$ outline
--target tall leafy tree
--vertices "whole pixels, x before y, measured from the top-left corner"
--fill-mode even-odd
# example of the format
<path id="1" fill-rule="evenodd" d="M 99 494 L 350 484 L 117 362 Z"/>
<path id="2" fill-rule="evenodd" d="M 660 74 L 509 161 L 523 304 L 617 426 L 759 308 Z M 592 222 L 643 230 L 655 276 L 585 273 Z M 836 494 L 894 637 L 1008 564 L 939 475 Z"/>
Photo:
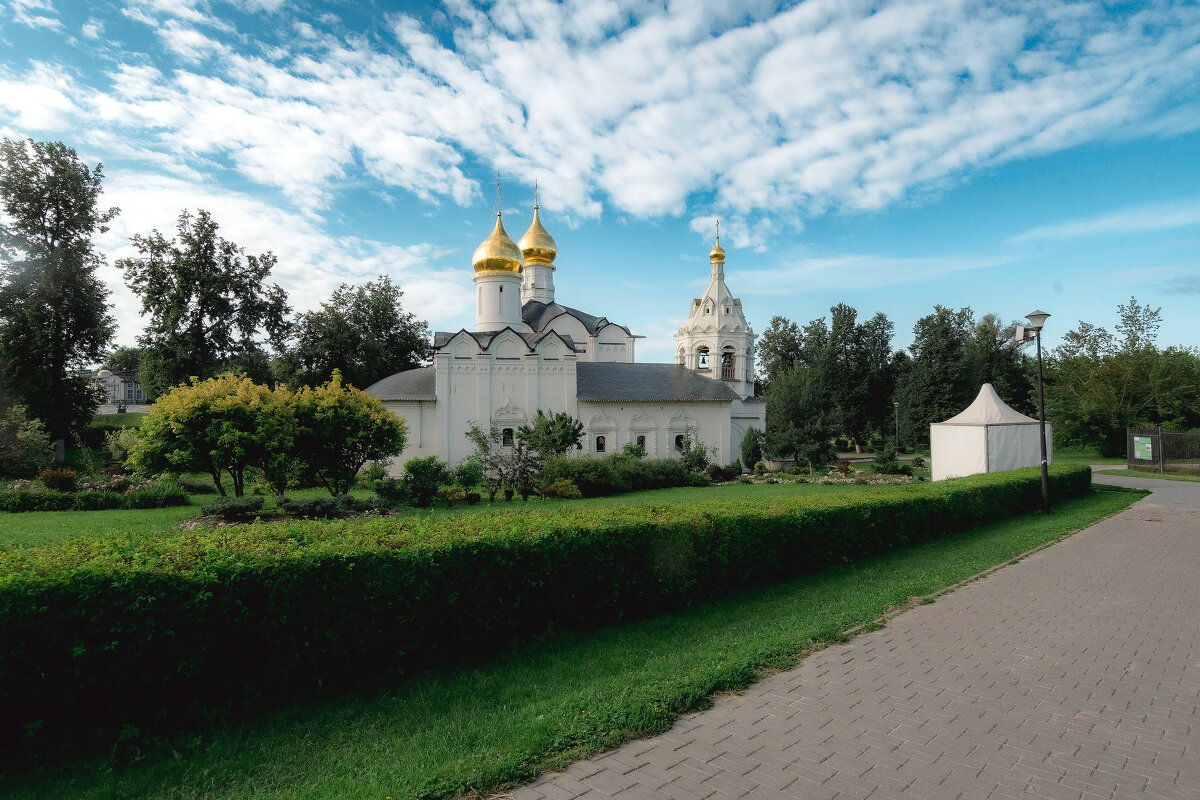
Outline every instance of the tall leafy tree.
<path id="1" fill-rule="evenodd" d="M 1161 309 L 1150 309 L 1133 299 L 1118 307 L 1117 337 L 1104 328 L 1085 322 L 1063 336 L 1063 341 L 1047 358 L 1046 381 L 1047 415 L 1055 426 L 1055 439 L 1065 442 L 1099 447 L 1101 454 L 1115 456 L 1125 454 L 1127 427 L 1147 423 L 1179 428 L 1200 427 L 1200 353 L 1192 349 L 1171 347 L 1160 351 L 1155 344 Z"/>
<path id="2" fill-rule="evenodd" d="M 789 457 L 812 468 L 821 468 L 831 463 L 835 455 L 832 440 L 840 425 L 835 404 L 825 377 L 820 368 L 797 367 L 774 379 L 767 395 L 766 424 L 766 449 L 774 455 Z"/>
<path id="3" fill-rule="evenodd" d="M 146 331 L 139 341 L 146 349 L 139 374 L 148 395 L 156 396 L 193 376 L 204 379 L 222 371 L 243 370 L 247 362 L 262 368 L 267 364 L 260 342 L 264 335 L 272 343 L 281 344 L 286 334 L 288 306 L 285 292 L 277 285 L 264 283 L 277 262 L 273 253 L 254 255 L 219 235 L 219 225 L 204 209 L 193 215 L 185 209 L 179 217 L 175 239 L 167 239 L 157 230 L 145 236 L 135 235 L 131 240 L 140 257 L 118 260 L 129 288 L 141 298 L 143 313 L 150 318 Z M 265 379 L 257 368 L 250 377 Z"/>
<path id="4" fill-rule="evenodd" d="M 290 346 L 281 361 L 281 371 L 289 381 L 313 386 L 328 379 L 338 369 L 347 383 L 363 388 L 388 375 L 418 366 L 429 358 L 430 350 L 428 325 L 402 308 L 403 291 L 386 276 L 357 287 L 343 283 L 319 309 L 300 314 L 293 328 Z"/>
<path id="5" fill-rule="evenodd" d="M 104 231 L 119 209 L 100 207 L 102 166 L 89 169 L 71 148 L 59 142 L 0 140 L 0 286 L 0 365 L 8 374 L 10 392 L 36 412 L 54 438 L 68 438 L 88 423 L 98 404 L 97 394 L 77 370 L 99 359 L 111 341 L 115 328 L 105 285 L 95 274 L 105 260 L 93 247 L 93 236 Z"/>
<path id="6" fill-rule="evenodd" d="M 764 394 L 773 379 L 780 377 L 800 362 L 802 354 L 801 333 L 798 325 L 782 316 L 775 316 L 770 321 L 769 325 L 760 335 L 756 344 L 756 361 L 759 372 L 759 382 Z"/>
<path id="7" fill-rule="evenodd" d="M 962 411 L 977 395 L 983 382 L 992 383 L 1003 398 L 1019 410 L 1031 412 L 1030 367 L 1023 351 L 1023 345 L 1012 341 L 1013 324 L 1004 324 L 995 314 L 987 314 L 978 323 L 970 307 L 956 310 L 937 305 L 933 313 L 919 319 L 913 329 L 914 339 L 909 348 L 910 358 L 900 363 L 895 398 L 899 403 L 901 438 L 910 443 L 927 444 L 929 440 L 929 424 L 942 421 Z"/>

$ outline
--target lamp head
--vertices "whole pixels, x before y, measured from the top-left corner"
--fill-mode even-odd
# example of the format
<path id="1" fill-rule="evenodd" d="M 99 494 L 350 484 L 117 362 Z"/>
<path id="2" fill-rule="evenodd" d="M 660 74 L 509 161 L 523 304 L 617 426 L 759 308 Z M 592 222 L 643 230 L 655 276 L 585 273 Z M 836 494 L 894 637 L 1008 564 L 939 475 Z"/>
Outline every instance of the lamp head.
<path id="1" fill-rule="evenodd" d="M 1036 331 L 1040 331 L 1043 327 L 1047 318 L 1051 316 L 1049 313 L 1038 310 L 1026 315 L 1030 322 L 1029 328 Z"/>

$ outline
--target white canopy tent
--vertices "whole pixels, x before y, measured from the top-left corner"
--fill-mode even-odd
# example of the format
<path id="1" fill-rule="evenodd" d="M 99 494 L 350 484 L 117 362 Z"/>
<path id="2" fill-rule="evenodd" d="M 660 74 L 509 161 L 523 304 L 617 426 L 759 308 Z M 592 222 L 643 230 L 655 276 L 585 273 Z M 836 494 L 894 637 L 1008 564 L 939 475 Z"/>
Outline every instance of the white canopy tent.
<path id="1" fill-rule="evenodd" d="M 971 405 L 957 416 L 943 422 L 930 425 L 932 479 L 936 481 L 948 478 L 1038 466 L 1040 462 L 1039 422 L 1012 409 L 998 395 L 990 383 L 985 383 Z M 1046 428 L 1046 447 L 1048 463 L 1052 463 L 1052 437 L 1049 422 Z"/>

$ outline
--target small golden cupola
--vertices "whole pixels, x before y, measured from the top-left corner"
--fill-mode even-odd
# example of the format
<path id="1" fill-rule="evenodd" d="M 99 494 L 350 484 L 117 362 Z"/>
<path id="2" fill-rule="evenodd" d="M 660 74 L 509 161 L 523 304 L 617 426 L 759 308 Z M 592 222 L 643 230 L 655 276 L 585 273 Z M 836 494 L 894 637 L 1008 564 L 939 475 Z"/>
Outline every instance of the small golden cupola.
<path id="1" fill-rule="evenodd" d="M 725 262 L 726 251 L 721 246 L 719 240 L 719 234 L 716 238 L 716 242 L 714 248 L 709 252 L 710 262 Z"/>
<path id="2" fill-rule="evenodd" d="M 533 218 L 530 226 L 519 241 L 518 245 L 526 263 L 548 265 L 552 268 L 557 252 L 556 240 L 545 230 L 540 220 L 539 205 L 535 202 Z"/>
<path id="3" fill-rule="evenodd" d="M 489 236 L 480 243 L 473 254 L 472 265 L 476 274 L 492 272 L 506 272 L 519 274 L 523 268 L 523 260 L 521 251 L 508 234 L 503 226 L 501 213 L 497 213 L 495 227 Z"/>

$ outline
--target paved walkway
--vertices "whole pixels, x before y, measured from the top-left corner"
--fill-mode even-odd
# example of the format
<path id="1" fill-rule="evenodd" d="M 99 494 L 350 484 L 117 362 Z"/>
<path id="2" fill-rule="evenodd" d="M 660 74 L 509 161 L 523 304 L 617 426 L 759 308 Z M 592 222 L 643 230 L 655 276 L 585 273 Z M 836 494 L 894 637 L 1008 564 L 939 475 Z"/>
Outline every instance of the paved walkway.
<path id="1" fill-rule="evenodd" d="M 711 710 L 683 718 L 665 735 L 632 742 L 514 791 L 521 800 L 581 798 L 909 798 L 1200 798 L 1200 484 L 1096 476 L 1096 482 L 1146 486 L 1156 493 L 1126 511 L 1033 556 L 889 621 L 885 628 L 813 654 L 792 670 L 764 679 L 741 695 L 719 699 Z"/>

